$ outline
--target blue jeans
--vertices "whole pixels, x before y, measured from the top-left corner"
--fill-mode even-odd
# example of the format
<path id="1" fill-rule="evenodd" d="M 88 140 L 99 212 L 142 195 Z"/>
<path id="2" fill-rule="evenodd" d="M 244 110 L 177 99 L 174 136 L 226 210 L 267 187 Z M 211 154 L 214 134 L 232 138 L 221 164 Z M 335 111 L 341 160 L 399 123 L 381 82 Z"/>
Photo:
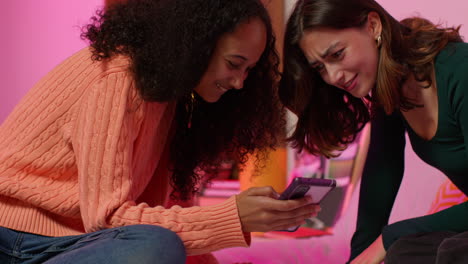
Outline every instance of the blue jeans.
<path id="1" fill-rule="evenodd" d="M 31 264 L 35 263 L 58 264 L 72 263 L 77 264 L 89 263 L 110 264 L 122 264 L 133 263 L 144 264 L 148 263 L 155 264 L 184 264 L 186 260 L 185 248 L 180 238 L 173 232 L 162 227 L 147 225 L 134 225 L 103 230 L 91 233 L 76 236 L 50 237 L 21 232 L 2 227 L 0 227 L 0 263 L 4 264 L 23 263 Z"/>

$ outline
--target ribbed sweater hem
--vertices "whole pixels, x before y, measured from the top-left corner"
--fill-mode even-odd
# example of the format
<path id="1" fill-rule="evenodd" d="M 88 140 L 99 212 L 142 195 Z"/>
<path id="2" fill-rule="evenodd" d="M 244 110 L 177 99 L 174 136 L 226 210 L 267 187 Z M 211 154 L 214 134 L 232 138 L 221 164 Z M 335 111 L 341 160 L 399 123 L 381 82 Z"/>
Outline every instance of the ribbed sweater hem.
<path id="1" fill-rule="evenodd" d="M 25 203 L 15 199 L 2 196 L 0 196 L 0 226 L 19 231 L 41 235 L 54 237 L 74 235 L 79 235 L 84 233 L 82 226 L 81 220 L 56 215 L 36 207 L 31 206 Z"/>

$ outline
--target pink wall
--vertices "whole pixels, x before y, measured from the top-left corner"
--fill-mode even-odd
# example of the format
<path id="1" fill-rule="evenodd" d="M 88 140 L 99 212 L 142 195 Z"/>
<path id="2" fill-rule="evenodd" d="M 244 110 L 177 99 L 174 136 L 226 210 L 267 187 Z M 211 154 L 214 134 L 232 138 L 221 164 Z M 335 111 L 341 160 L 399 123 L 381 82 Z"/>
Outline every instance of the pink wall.
<path id="1" fill-rule="evenodd" d="M 389 13 L 399 20 L 411 16 L 421 16 L 427 18 L 436 23 L 442 23 L 442 25 L 452 26 L 457 25 L 462 25 L 461 29 L 461 33 L 465 38 L 465 42 L 468 42 L 468 18 L 467 14 L 468 6 L 468 1 L 464 0 L 448 0 L 444 1 L 438 0 L 377 0 Z"/>
<path id="2" fill-rule="evenodd" d="M 87 44 L 80 39 L 80 26 L 88 22 L 90 17 L 98 7 L 103 5 L 103 0 L 16 0 L 12 1 L 0 1 L 0 32 L 2 32 L 2 38 L 0 42 L 0 78 L 1 82 L 0 91 L 0 124 L 25 93 L 45 74 L 64 59 Z"/>
<path id="3" fill-rule="evenodd" d="M 464 37 L 465 35 L 465 42 L 468 42 L 468 17 L 466 13 L 468 9 L 468 1 L 464 0 L 448 0 L 444 1 L 438 0 L 375 0 L 380 4 L 392 15 L 399 20 L 411 16 L 423 16 L 437 23 L 438 22 L 446 23 L 450 26 L 455 25 L 462 25 L 461 32 Z M 292 8 L 297 0 L 285 0 L 286 17 L 290 13 Z"/>
<path id="4" fill-rule="evenodd" d="M 103 5 L 103 0 L 18 0 L 14 1 L 0 1 L 0 32 L 2 32 L 2 39 L 0 43 L 0 79 L 2 83 L 0 87 L 0 123 L 4 119 L 20 99 L 28 90 L 33 85 L 46 73 L 65 58 L 86 45 L 79 37 L 80 31 L 79 26 L 85 24 L 96 9 Z M 468 38 L 468 19 L 465 14 L 468 9 L 468 1 L 464 0 L 377 0 L 397 18 L 401 18 L 412 15 L 420 14 L 435 21 L 446 22 L 450 25 L 465 24 L 462 28 L 462 34 Z M 295 0 L 285 0 L 287 8 Z"/>

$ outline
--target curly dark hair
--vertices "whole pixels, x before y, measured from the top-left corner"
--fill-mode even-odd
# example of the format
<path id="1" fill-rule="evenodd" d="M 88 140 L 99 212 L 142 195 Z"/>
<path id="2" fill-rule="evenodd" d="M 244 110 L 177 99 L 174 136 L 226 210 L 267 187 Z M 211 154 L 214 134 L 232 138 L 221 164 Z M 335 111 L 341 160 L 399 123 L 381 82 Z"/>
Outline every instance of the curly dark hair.
<path id="1" fill-rule="evenodd" d="M 278 99 L 279 58 L 275 49 L 275 38 L 268 13 L 259 0 L 129 0 L 128 2 L 111 5 L 105 10 L 98 11 L 90 24 L 85 27 L 82 37 L 89 40 L 93 49 L 93 59 L 98 60 L 108 59 L 117 54 L 123 54 L 131 58 L 132 63 L 131 68 L 141 96 L 148 101 L 177 101 L 177 107 L 174 125 L 175 129 L 170 148 L 172 176 L 171 183 L 174 190 L 171 197 L 186 200 L 198 191 L 197 187 L 201 177 L 200 170 L 207 170 L 215 167 L 228 158 L 244 164 L 250 154 L 254 154 L 262 161 L 265 157 L 268 150 L 277 146 L 283 139 L 285 122 L 283 118 L 284 110 Z M 208 103 L 196 94 L 194 103 L 191 99 L 191 94 L 205 72 L 218 40 L 224 34 L 234 31 L 239 24 L 246 22 L 252 18 L 260 18 L 265 25 L 267 33 L 267 45 L 255 67 L 251 70 L 241 90 L 231 90 L 226 93 L 215 103 Z"/>
<path id="2" fill-rule="evenodd" d="M 296 148 L 305 149 L 314 154 L 329 156 L 335 156 L 337 150 L 341 150 L 351 143 L 369 120 L 377 108 L 382 108 L 388 115 L 397 109 L 407 110 L 420 106 L 413 103 L 401 93 L 402 84 L 411 73 L 421 82 L 426 82 L 430 86 L 432 79 L 433 61 L 435 57 L 448 43 L 462 41 L 457 28 L 444 28 L 436 26 L 427 20 L 420 18 L 411 18 L 399 22 L 374 0 L 299 0 L 287 24 L 284 47 L 284 69 L 279 91 L 282 102 L 299 116 L 299 121 L 295 131 L 289 139 Z M 315 28 L 324 28 L 343 29 L 355 27 L 360 29 L 367 21 L 368 14 L 373 11 L 379 15 L 382 25 L 382 43 L 379 53 L 379 62 L 377 72 L 377 82 L 372 92 L 372 97 L 356 98 L 346 92 L 326 83 L 317 71 L 312 70 L 298 44 L 305 31 Z"/>

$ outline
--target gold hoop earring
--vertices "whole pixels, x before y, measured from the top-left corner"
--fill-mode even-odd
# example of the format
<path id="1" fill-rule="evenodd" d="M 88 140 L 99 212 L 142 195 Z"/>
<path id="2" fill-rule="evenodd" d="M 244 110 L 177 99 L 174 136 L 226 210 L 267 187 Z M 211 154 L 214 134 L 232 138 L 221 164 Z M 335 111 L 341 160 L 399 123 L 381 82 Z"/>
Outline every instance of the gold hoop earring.
<path id="1" fill-rule="evenodd" d="M 382 43 L 382 39 L 381 35 L 379 35 L 376 40 L 377 47 L 380 48 L 380 47 Z"/>

